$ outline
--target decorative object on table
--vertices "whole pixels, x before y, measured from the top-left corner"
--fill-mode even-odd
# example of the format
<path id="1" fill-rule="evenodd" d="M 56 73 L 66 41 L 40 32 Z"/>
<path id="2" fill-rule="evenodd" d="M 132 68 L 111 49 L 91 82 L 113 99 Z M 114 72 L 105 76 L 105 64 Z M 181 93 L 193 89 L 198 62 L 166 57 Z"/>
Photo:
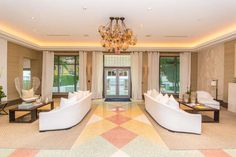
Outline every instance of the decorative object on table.
<path id="1" fill-rule="evenodd" d="M 24 102 L 22 104 L 18 105 L 18 109 L 29 109 L 33 107 L 34 105 L 32 103 L 28 103 Z"/>
<path id="2" fill-rule="evenodd" d="M 47 96 L 45 99 L 45 103 L 48 103 L 49 102 L 49 98 Z"/>
<path id="3" fill-rule="evenodd" d="M 38 103 L 42 102 L 42 98 L 40 97 L 35 101 Z"/>
<path id="4" fill-rule="evenodd" d="M 129 45 L 136 45 L 137 41 L 137 39 L 134 35 L 132 30 L 129 28 L 127 28 L 124 22 L 125 18 L 123 17 L 110 17 L 110 22 L 106 25 L 99 26 L 98 31 L 100 34 L 102 39 L 101 40 L 101 45 L 105 48 L 106 48 L 108 52 L 115 52 L 115 54 L 120 54 L 121 49 L 122 50 L 124 51 L 128 49 L 129 47 Z"/>
<path id="5" fill-rule="evenodd" d="M 189 101 L 189 94 L 185 93 L 183 96 L 183 101 L 186 103 L 190 102 Z"/>
<path id="6" fill-rule="evenodd" d="M 215 97 L 217 101 L 218 99 L 218 80 L 213 80 L 211 81 L 211 85 L 214 89 L 215 87 Z"/>
<path id="7" fill-rule="evenodd" d="M 27 92 L 28 91 L 29 93 L 29 90 L 24 90 L 22 87 L 22 82 L 19 77 L 16 77 L 15 80 L 15 85 L 17 92 L 18 92 L 21 99 L 26 102 L 31 102 L 36 101 L 39 97 L 39 95 L 35 95 L 35 93 L 39 87 L 40 86 L 40 82 L 39 78 L 35 77 L 32 77 L 32 87 L 31 91 L 33 88 L 33 94 L 29 94 L 33 96 L 29 97 L 24 97 L 22 92 L 23 90 Z"/>
<path id="8" fill-rule="evenodd" d="M 196 103 L 197 101 L 197 93 L 195 92 L 191 92 L 190 99 L 191 104 L 192 103 Z"/>
<path id="9" fill-rule="evenodd" d="M 1 99 L 6 97 L 5 93 L 3 92 L 3 88 L 4 87 L 0 86 L 0 101 L 1 103 Z"/>

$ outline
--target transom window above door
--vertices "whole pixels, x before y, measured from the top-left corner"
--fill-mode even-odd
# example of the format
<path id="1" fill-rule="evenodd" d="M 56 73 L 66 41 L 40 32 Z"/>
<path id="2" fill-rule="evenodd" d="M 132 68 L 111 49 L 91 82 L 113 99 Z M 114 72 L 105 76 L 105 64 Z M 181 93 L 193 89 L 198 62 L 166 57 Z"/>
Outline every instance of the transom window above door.
<path id="1" fill-rule="evenodd" d="M 104 67 L 130 67 L 131 65 L 131 59 L 130 55 L 104 55 Z"/>

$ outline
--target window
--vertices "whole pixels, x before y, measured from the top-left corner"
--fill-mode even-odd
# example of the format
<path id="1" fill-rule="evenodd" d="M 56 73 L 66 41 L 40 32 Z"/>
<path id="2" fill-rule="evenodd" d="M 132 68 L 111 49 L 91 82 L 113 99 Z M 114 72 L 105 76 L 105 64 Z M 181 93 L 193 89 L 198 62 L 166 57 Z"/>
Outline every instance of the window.
<path id="1" fill-rule="evenodd" d="M 77 85 L 79 80 L 79 56 L 55 56 L 54 59 L 54 77 L 53 92 L 55 93 L 59 93 L 72 92 L 77 90 L 78 89 Z"/>
<path id="2" fill-rule="evenodd" d="M 30 59 L 24 58 L 23 63 L 23 89 L 27 90 L 31 88 L 31 63 Z"/>
<path id="3" fill-rule="evenodd" d="M 160 90 L 162 93 L 166 93 L 177 94 L 179 93 L 179 65 L 180 67 L 179 57 L 160 57 Z"/>
<path id="4" fill-rule="evenodd" d="M 23 69 L 23 89 L 27 90 L 31 88 L 31 70 L 29 69 Z"/>

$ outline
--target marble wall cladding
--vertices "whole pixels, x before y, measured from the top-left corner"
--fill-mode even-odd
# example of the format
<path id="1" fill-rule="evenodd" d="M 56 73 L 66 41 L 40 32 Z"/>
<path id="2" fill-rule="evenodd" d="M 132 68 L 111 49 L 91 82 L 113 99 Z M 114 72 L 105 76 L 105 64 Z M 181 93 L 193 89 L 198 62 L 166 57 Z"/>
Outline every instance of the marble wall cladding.
<path id="1" fill-rule="evenodd" d="M 211 87 L 211 82 L 213 79 L 217 79 L 218 81 L 218 89 L 219 87 L 218 94 L 218 99 L 223 100 L 224 96 L 224 44 L 220 44 L 218 45 L 201 50 L 198 53 L 198 72 L 197 89 L 200 90 L 208 91 L 210 93 L 215 97 L 216 93 L 215 92 L 215 88 L 213 87 Z"/>
<path id="2" fill-rule="evenodd" d="M 236 61 L 235 60 L 235 53 L 236 51 L 235 46 L 236 40 L 234 40 L 232 41 L 226 42 L 225 45 L 225 49 L 224 47 L 225 51 L 224 64 L 224 102 L 227 102 L 228 100 L 228 84 L 234 80 L 234 65 Z"/>
<path id="3" fill-rule="evenodd" d="M 196 91 L 197 89 L 198 73 L 198 53 L 196 52 L 192 52 L 191 55 L 191 89 L 192 91 Z"/>
<path id="4" fill-rule="evenodd" d="M 17 77 L 23 77 L 23 64 L 24 58 L 30 59 L 31 61 L 31 75 L 40 78 L 41 81 L 42 71 L 42 52 L 30 49 L 13 43 L 9 42 L 8 43 L 7 52 L 8 50 L 7 59 L 7 72 L 8 70 L 7 77 L 7 90 L 8 100 L 14 100 L 19 99 L 19 95 L 16 90 L 14 80 Z M 38 92 L 37 90 L 37 94 L 40 94 L 40 88 Z"/>

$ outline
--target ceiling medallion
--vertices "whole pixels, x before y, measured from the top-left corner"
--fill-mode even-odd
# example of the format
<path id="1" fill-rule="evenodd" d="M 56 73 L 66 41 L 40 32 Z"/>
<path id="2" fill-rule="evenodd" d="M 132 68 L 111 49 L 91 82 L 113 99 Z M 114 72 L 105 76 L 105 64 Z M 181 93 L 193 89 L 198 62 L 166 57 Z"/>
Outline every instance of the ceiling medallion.
<path id="1" fill-rule="evenodd" d="M 110 17 L 110 21 L 107 25 L 103 26 L 99 26 L 98 31 L 100 34 L 102 39 L 101 40 L 101 45 L 105 48 L 106 48 L 108 52 L 115 52 L 115 54 L 120 54 L 121 49 L 122 50 L 124 51 L 128 49 L 129 47 L 129 45 L 136 45 L 137 41 L 137 39 L 134 35 L 132 30 L 128 28 L 126 28 L 126 26 L 124 22 L 125 18 L 123 17 Z"/>

